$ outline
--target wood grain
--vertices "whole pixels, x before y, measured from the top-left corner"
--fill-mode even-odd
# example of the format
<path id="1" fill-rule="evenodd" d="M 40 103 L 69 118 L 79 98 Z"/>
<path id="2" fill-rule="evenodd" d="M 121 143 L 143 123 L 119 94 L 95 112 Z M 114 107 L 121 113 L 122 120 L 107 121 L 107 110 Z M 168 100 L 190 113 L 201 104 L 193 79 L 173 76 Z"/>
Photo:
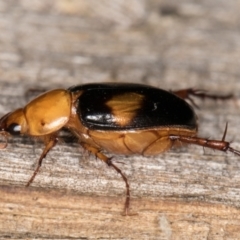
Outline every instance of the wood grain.
<path id="1" fill-rule="evenodd" d="M 119 203 L 119 199 L 115 197 L 110 198 L 102 197 L 82 196 L 78 194 L 62 192 L 61 191 L 38 189 L 25 189 L 18 187 L 1 186 L 1 207 L 3 210 L 0 216 L 1 228 L 2 235 L 9 236 L 9 232 L 14 233 L 11 238 L 28 238 L 49 236 L 47 238 L 70 238 L 77 239 L 88 238 L 95 239 L 99 238 L 126 239 L 146 239 L 154 237 L 156 239 L 177 239 L 190 238 L 195 235 L 194 239 L 218 239 L 222 237 L 229 239 L 237 239 L 239 227 L 239 212 L 236 208 L 224 206 L 223 204 L 210 204 L 206 203 L 182 201 L 152 201 L 146 198 L 133 200 L 133 204 L 139 209 L 139 215 L 128 217 L 122 217 L 118 211 L 122 207 Z"/>
<path id="2" fill-rule="evenodd" d="M 240 50 L 239 17 L 239 1 L 202 1 L 197 3 L 190 1 L 115 1 L 111 5 L 108 0 L 96 5 L 94 1 L 68 1 L 62 0 L 46 1 L 0 1 L 0 116 L 27 103 L 32 96 L 28 89 L 51 89 L 61 87 L 65 88 L 77 84 L 107 81 L 144 83 L 168 89 L 179 89 L 189 87 L 195 87 L 222 94 L 233 92 L 236 98 L 229 101 L 196 101 L 200 108 L 196 110 L 199 120 L 199 136 L 221 139 L 226 122 L 230 123 L 227 138 L 235 149 L 240 149 L 240 138 L 238 131 L 240 124 L 240 81 L 239 54 Z M 28 238 L 50 239 L 184 239 L 240 239 L 240 208 L 240 164 L 239 157 L 194 146 L 187 146 L 169 151 L 156 157 L 130 156 L 114 156 L 113 160 L 128 177 L 131 187 L 132 198 L 131 209 L 139 215 L 128 217 L 122 217 L 125 189 L 124 183 L 118 174 L 75 144 L 60 142 L 50 153 L 44 161 L 40 172 L 31 186 L 27 189 L 25 186 L 34 170 L 38 158 L 42 150 L 42 144 L 34 139 L 18 137 L 9 139 L 9 146 L 0 152 L 0 238 L 30 239 Z"/>

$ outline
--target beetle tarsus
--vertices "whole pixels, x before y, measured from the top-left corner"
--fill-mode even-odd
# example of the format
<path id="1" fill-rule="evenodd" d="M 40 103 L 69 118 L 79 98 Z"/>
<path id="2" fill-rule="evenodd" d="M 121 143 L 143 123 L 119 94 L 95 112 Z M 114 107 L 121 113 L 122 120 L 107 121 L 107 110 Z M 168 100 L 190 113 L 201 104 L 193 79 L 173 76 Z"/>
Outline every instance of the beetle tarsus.
<path id="1" fill-rule="evenodd" d="M 240 151 L 237 150 L 231 147 L 227 147 L 229 148 L 227 150 L 239 156 L 240 156 Z"/>

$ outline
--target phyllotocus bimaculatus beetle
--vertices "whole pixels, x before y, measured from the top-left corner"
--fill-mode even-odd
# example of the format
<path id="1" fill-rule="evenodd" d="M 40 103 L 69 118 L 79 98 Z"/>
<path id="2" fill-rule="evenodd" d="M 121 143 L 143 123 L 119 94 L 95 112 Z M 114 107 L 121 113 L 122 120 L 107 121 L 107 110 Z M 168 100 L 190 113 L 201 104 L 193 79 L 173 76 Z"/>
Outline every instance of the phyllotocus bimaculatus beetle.
<path id="1" fill-rule="evenodd" d="M 45 147 L 38 161 L 37 167 L 27 184 L 27 187 L 32 183 L 40 168 L 43 159 L 58 141 L 59 133 L 62 129 L 67 129 L 77 138 L 80 145 L 110 166 L 114 168 L 122 177 L 126 185 L 126 197 L 124 209 L 124 214 L 129 215 L 130 195 L 130 190 L 128 181 L 126 177 L 118 167 L 113 163 L 111 159 L 102 153 L 103 150 L 113 154 L 121 154 L 130 155 L 137 154 L 146 156 L 157 155 L 171 148 L 177 142 L 200 145 L 201 146 L 226 152 L 232 152 L 240 156 L 240 152 L 230 147 L 230 143 L 225 140 L 227 130 L 226 126 L 222 140 L 213 140 L 197 137 L 197 117 L 193 109 L 184 99 L 188 99 L 194 104 L 190 96 L 194 96 L 202 98 L 223 99 L 227 99 L 232 97 L 232 95 L 222 96 L 210 95 L 200 91 L 188 89 L 172 92 L 149 86 L 138 84 L 110 83 L 94 84 L 90 84 L 74 86 L 68 89 L 57 89 L 42 94 L 30 102 L 24 107 L 16 110 L 7 114 L 0 119 L 0 134 L 7 138 L 10 135 L 26 135 L 40 138 L 44 143 Z M 7 145 L 7 141 L 2 147 L 4 149 Z"/>

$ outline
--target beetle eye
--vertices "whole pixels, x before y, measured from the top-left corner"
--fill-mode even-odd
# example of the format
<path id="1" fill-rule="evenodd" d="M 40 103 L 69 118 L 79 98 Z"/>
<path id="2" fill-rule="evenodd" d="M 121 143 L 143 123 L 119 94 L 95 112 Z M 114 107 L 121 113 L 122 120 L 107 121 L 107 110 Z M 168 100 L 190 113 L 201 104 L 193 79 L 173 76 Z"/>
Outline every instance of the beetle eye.
<path id="1" fill-rule="evenodd" d="M 11 124 L 10 124 L 7 130 L 7 132 L 8 132 L 12 135 L 19 135 L 21 131 L 21 126 L 19 124 L 13 123 Z"/>

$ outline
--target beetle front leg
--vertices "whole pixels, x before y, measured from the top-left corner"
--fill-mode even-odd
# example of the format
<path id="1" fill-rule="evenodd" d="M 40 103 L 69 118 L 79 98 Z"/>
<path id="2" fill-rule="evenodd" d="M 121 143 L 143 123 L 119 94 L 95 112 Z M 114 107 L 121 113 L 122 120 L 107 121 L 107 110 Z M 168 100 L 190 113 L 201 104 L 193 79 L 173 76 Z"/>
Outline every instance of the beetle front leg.
<path id="1" fill-rule="evenodd" d="M 102 153 L 101 152 L 99 149 L 92 146 L 86 143 L 81 143 L 82 146 L 87 150 L 92 153 L 98 158 L 104 162 L 109 166 L 114 168 L 121 176 L 125 183 L 126 187 L 126 197 L 124 206 L 124 210 L 123 214 L 124 216 L 131 215 L 133 214 L 129 212 L 130 204 L 130 185 L 129 185 L 127 177 L 123 174 L 121 170 L 114 164 L 112 162 L 111 158 L 108 157 Z"/>
<path id="2" fill-rule="evenodd" d="M 56 134 L 52 134 L 50 135 L 44 136 L 43 140 L 45 144 L 45 147 L 38 161 L 37 167 L 34 172 L 32 176 L 28 182 L 26 186 L 27 187 L 32 183 L 36 176 L 39 171 L 42 164 L 42 160 L 46 157 L 47 153 L 55 146 L 58 141 L 58 137 L 57 139 Z"/>

